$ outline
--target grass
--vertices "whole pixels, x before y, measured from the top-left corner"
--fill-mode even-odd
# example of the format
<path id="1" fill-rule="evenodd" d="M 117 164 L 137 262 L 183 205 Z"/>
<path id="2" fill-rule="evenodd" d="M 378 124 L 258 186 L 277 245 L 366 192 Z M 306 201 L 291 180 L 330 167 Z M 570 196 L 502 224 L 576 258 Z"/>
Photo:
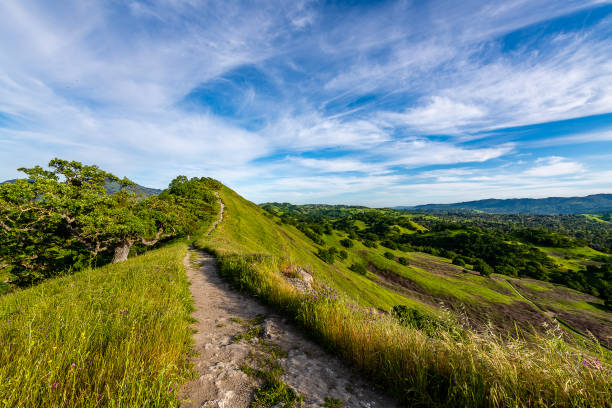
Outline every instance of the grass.
<path id="1" fill-rule="evenodd" d="M 193 306 L 182 261 L 186 253 L 186 244 L 176 243 L 119 264 L 79 272 L 73 275 L 51 279 L 31 288 L 12 292 L 0 298 L 0 407 L 86 407 L 101 406 L 124 407 L 177 407 L 176 390 L 192 373 L 187 357 L 191 349 L 190 313 Z"/>
<path id="2" fill-rule="evenodd" d="M 417 329 L 401 326 L 390 316 L 373 312 L 360 295 L 369 286 L 354 273 L 352 286 L 344 282 L 350 278 L 344 271 L 345 266 L 331 267 L 316 262 L 307 256 L 312 247 L 300 233 L 278 225 L 254 206 L 242 200 L 230 190 L 222 189 L 221 195 L 227 206 L 227 223 L 208 238 L 197 240 L 196 245 L 217 254 L 220 272 L 239 288 L 259 298 L 289 316 L 316 340 L 350 363 L 375 382 L 384 386 L 402 402 L 427 406 L 540 406 L 609 406 L 609 397 L 612 392 L 612 380 L 608 366 L 609 356 L 601 349 L 590 354 L 566 344 L 557 329 L 543 335 L 534 334 L 528 342 L 520 336 L 505 337 L 467 332 L 460 339 L 442 330 L 434 338 Z M 309 262 L 316 279 L 316 294 L 301 295 L 282 278 L 280 271 L 287 261 L 295 263 Z M 605 362 L 605 369 L 593 369 L 591 364 L 582 364 L 594 358 Z M 336 291 L 321 286 L 321 282 L 331 285 Z"/>
<path id="3" fill-rule="evenodd" d="M 548 247 L 536 247 L 544 252 L 559 266 L 564 269 L 578 271 L 587 267 L 582 262 L 609 256 L 609 255 L 588 247 L 574 247 L 570 248 Z"/>
<path id="4" fill-rule="evenodd" d="M 330 408 L 342 408 L 344 405 L 342 401 L 331 397 L 326 397 L 324 402 L 323 407 Z"/>

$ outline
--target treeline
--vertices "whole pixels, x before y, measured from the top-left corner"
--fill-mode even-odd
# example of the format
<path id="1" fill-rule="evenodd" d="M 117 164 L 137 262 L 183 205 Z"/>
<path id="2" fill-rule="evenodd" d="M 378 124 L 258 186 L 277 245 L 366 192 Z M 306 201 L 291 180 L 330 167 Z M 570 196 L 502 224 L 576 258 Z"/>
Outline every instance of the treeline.
<path id="1" fill-rule="evenodd" d="M 612 223 L 599 221 L 582 215 L 545 215 L 523 214 L 499 214 L 464 212 L 434 212 L 436 213 L 418 215 L 413 219 L 431 230 L 441 222 L 473 225 L 486 230 L 491 230 L 510 234 L 516 231 L 532 228 L 558 234 L 574 240 L 577 246 L 588 246 L 600 251 L 612 253 Z M 606 214 L 601 218 L 605 220 Z"/>
<path id="2" fill-rule="evenodd" d="M 31 284 L 66 270 L 78 270 L 89 266 L 125 260 L 130 253 L 139 252 L 169 239 L 194 233 L 208 223 L 214 213 L 216 198 L 212 192 L 221 185 L 214 179 L 177 177 L 162 194 L 145 198 L 133 192 L 134 183 L 125 178 L 121 179 L 92 165 L 84 165 L 80 162 L 55 159 L 48 164 L 49 170 L 39 167 L 18 169 L 28 176 L 0 186 L 0 271 L 9 276 L 11 284 L 22 286 Z M 108 184 L 121 187 L 108 190 Z"/>
<path id="3" fill-rule="evenodd" d="M 586 270 L 576 271 L 557 271 L 552 274 L 551 280 L 556 283 L 562 284 L 576 290 L 588 293 L 603 299 L 606 307 L 612 311 L 612 261 L 610 259 L 602 265 L 587 265 Z"/>

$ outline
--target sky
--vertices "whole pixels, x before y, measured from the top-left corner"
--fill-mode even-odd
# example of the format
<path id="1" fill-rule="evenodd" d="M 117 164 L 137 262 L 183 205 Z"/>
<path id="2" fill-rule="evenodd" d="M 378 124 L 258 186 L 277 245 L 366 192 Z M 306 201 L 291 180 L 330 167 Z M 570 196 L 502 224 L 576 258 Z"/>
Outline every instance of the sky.
<path id="1" fill-rule="evenodd" d="M 90 163 L 146 186 L 164 188 L 176 175 L 215 177 L 253 202 L 356 204 L 376 207 L 454 202 L 490 198 L 569 196 L 612 192 L 612 1 L 569 0 L 445 1 L 329 1 L 69 0 L 61 1 L 4 0 L 0 2 L 0 180 L 24 176 L 15 169 L 45 164 L 54 157 Z"/>

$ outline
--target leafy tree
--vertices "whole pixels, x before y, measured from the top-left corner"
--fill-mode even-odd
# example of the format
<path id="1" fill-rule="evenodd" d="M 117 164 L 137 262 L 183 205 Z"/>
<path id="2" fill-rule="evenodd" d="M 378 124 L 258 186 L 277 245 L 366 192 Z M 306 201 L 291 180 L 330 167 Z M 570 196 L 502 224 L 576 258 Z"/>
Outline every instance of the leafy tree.
<path id="1" fill-rule="evenodd" d="M 346 248 L 350 248 L 354 246 L 354 242 L 350 239 L 347 238 L 345 239 L 340 240 L 340 244 L 344 247 Z"/>
<path id="2" fill-rule="evenodd" d="M 478 272 L 483 276 L 488 277 L 493 273 L 493 268 L 484 261 L 481 259 L 477 259 L 475 263 L 474 264 L 474 270 Z"/>
<path id="3" fill-rule="evenodd" d="M 0 269 L 7 269 L 15 278 L 14 283 L 23 285 L 32 283 L 67 268 L 80 268 L 112 254 L 113 263 L 126 259 L 133 244 L 137 242 L 145 246 L 151 246 L 163 239 L 182 234 L 193 226 L 194 220 L 185 208 L 185 197 L 171 193 L 164 196 L 153 196 L 143 200 L 134 194 L 124 189 L 109 194 L 105 187 L 108 182 L 117 183 L 123 188 L 133 184 L 130 180 L 117 177 L 92 165 L 84 165 L 80 162 L 52 159 L 48 171 L 39 166 L 19 169 L 29 177 L 0 185 L 0 229 L 4 231 L 0 236 Z"/>
<path id="4" fill-rule="evenodd" d="M 367 269 L 362 264 L 354 263 L 348 268 L 351 270 L 362 275 L 366 275 L 367 273 Z"/>
<path id="5" fill-rule="evenodd" d="M 452 264 L 462 267 L 464 267 L 466 264 L 462 257 L 455 257 L 454 259 L 453 257 Z"/>
<path id="6" fill-rule="evenodd" d="M 378 246 L 376 242 L 374 241 L 369 240 L 365 240 L 364 242 L 363 240 L 363 245 L 370 248 L 377 248 Z"/>
<path id="7" fill-rule="evenodd" d="M 322 248 L 318 249 L 317 256 L 321 259 L 327 263 L 332 264 L 336 261 L 336 256 L 338 256 L 338 252 L 336 248 L 334 247 L 329 247 L 331 248 L 327 249 Z"/>
<path id="8" fill-rule="evenodd" d="M 409 260 L 405 257 L 399 257 L 397 261 L 402 265 L 406 266 L 409 265 Z"/>
<path id="9" fill-rule="evenodd" d="M 340 260 L 344 260 L 348 258 L 348 254 L 345 250 L 341 250 L 338 252 L 338 256 Z"/>
<path id="10" fill-rule="evenodd" d="M 395 257 L 393 253 L 387 251 L 387 252 L 384 253 L 384 257 L 388 259 L 393 260 Z"/>

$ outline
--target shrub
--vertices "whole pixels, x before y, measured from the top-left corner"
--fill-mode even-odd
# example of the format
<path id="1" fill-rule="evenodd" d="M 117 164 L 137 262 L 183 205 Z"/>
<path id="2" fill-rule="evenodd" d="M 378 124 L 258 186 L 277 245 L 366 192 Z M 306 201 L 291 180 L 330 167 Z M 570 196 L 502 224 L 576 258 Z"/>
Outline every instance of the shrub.
<path id="1" fill-rule="evenodd" d="M 363 245 L 369 248 L 377 248 L 378 246 L 378 245 L 375 241 L 369 240 L 364 240 L 363 243 Z"/>
<path id="2" fill-rule="evenodd" d="M 316 255 L 325 262 L 331 264 L 333 264 L 335 261 L 337 251 L 336 248 L 332 247 L 333 248 L 326 249 L 322 248 L 318 249 L 318 251 Z"/>
<path id="3" fill-rule="evenodd" d="M 340 240 L 340 244 L 344 247 L 346 248 L 350 248 L 354 246 L 354 242 L 350 239 L 347 238 L 345 239 Z"/>
<path id="4" fill-rule="evenodd" d="M 388 259 L 393 260 L 395 258 L 393 253 L 387 251 L 387 252 L 384 253 L 384 257 Z"/>
<path id="5" fill-rule="evenodd" d="M 340 260 L 344 260 L 348 258 L 348 253 L 344 250 L 340 250 L 338 253 L 338 258 L 339 256 Z"/>
<path id="6" fill-rule="evenodd" d="M 402 265 L 406 266 L 409 265 L 409 260 L 405 257 L 399 257 L 397 261 Z"/>
<path id="7" fill-rule="evenodd" d="M 466 264 L 464 260 L 460 257 L 456 257 L 452 260 L 452 264 L 462 267 L 464 267 Z"/>
<path id="8" fill-rule="evenodd" d="M 479 272 L 482 276 L 489 277 L 493 272 L 493 268 L 484 261 L 481 259 L 477 259 L 475 263 L 474 264 L 474 270 Z"/>
<path id="9" fill-rule="evenodd" d="M 361 264 L 354 263 L 348 268 L 351 270 L 362 275 L 366 275 L 367 273 L 367 269 Z"/>
<path id="10" fill-rule="evenodd" d="M 381 245 L 387 248 L 394 250 L 398 249 L 398 247 L 396 243 L 390 240 L 386 240 L 381 242 Z"/>

